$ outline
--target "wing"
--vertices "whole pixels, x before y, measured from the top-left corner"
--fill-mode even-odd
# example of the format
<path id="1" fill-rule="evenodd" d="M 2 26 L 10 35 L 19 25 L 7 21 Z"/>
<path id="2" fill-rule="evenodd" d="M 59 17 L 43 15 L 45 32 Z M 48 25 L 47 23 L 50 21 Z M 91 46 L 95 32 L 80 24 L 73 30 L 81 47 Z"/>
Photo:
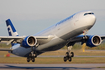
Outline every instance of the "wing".
<path id="1" fill-rule="evenodd" d="M 100 35 L 101 39 L 104 40 L 105 39 L 105 35 Z"/>
<path id="2" fill-rule="evenodd" d="M 18 42 L 24 39 L 26 37 L 24 36 L 0 36 L 0 43 L 6 43 L 8 45 L 13 42 Z"/>
<path id="3" fill-rule="evenodd" d="M 74 44 L 78 42 L 81 42 L 81 44 L 86 43 L 86 45 L 90 47 L 94 47 L 100 45 L 105 38 L 105 36 L 92 35 L 84 35 L 86 36 L 82 35 L 80 35 L 78 36 L 73 38 L 69 40 L 68 44 L 72 44 L 73 43 Z"/>
<path id="4" fill-rule="evenodd" d="M 0 43 L 6 43 L 8 45 L 11 43 L 20 43 L 28 36 L 0 36 Z M 52 35 L 48 35 L 50 36 L 33 36 L 36 40 L 37 38 L 37 42 L 40 44 L 43 44 L 48 42 L 53 38 L 55 37 Z"/>

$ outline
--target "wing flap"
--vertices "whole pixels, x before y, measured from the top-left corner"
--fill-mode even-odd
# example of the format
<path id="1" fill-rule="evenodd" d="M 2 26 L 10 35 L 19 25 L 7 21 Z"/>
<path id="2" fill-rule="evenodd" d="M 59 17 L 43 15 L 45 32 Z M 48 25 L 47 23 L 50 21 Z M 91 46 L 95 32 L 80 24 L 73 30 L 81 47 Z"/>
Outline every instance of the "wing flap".
<path id="1" fill-rule="evenodd" d="M 44 44 L 52 40 L 55 36 L 54 35 L 51 35 L 47 36 L 34 36 L 37 40 L 37 41 L 40 45 L 43 44 Z"/>
<path id="2" fill-rule="evenodd" d="M 27 36 L 0 36 L 0 43 L 6 43 L 8 45 L 13 42 L 13 43 L 17 43 L 17 42 L 22 40 L 25 39 L 23 38 Z"/>

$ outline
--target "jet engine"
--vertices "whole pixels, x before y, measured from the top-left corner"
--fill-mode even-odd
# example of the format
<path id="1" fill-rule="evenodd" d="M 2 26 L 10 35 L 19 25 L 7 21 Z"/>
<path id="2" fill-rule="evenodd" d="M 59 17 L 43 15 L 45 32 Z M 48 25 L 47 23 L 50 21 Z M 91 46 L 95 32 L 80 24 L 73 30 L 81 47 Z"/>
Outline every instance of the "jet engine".
<path id="1" fill-rule="evenodd" d="M 89 36 L 89 39 L 87 39 L 86 45 L 90 47 L 95 47 L 101 44 L 102 42 L 102 40 L 100 36 Z"/>
<path id="2" fill-rule="evenodd" d="M 32 36 L 28 36 L 23 39 L 25 40 L 23 40 L 21 45 L 23 45 L 21 46 L 27 48 L 35 46 L 37 42 L 36 38 Z"/>

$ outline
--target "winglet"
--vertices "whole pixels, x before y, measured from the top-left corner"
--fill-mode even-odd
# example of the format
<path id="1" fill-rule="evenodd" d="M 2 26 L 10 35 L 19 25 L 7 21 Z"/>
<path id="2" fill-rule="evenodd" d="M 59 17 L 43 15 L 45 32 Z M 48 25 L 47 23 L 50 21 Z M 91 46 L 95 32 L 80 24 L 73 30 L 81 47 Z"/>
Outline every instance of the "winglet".
<path id="1" fill-rule="evenodd" d="M 18 33 L 17 33 L 15 28 L 12 23 L 10 19 L 9 19 L 7 20 L 6 21 L 7 29 L 10 37 L 11 36 L 19 36 Z"/>

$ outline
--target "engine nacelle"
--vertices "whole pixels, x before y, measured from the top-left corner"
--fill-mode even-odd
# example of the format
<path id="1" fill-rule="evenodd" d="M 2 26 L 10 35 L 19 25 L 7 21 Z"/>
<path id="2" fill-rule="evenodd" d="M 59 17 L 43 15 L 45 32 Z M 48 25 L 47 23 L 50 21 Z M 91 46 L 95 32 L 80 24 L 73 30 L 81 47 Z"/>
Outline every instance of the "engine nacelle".
<path id="1" fill-rule="evenodd" d="M 86 45 L 90 47 L 95 47 L 101 44 L 102 42 L 101 37 L 99 36 L 89 36 L 89 40 L 88 38 Z"/>
<path id="2" fill-rule="evenodd" d="M 21 46 L 27 48 L 35 46 L 37 42 L 36 38 L 32 36 L 28 36 L 23 39 L 25 40 L 23 40 L 21 45 L 23 45 Z"/>

